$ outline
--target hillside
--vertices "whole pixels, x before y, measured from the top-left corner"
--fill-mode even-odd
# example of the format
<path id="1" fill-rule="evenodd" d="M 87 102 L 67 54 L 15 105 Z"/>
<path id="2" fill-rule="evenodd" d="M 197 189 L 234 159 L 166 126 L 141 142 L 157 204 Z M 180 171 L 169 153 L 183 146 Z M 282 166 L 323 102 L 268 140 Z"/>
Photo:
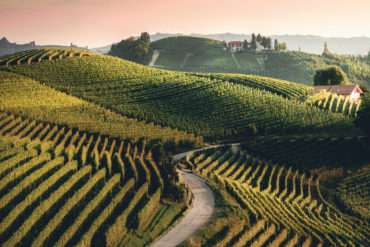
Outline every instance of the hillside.
<path id="1" fill-rule="evenodd" d="M 312 35 L 272 35 L 269 36 L 272 40 L 277 39 L 281 42 L 285 42 L 290 50 L 295 51 L 300 50 L 307 53 L 318 54 L 322 53 L 324 42 L 327 42 L 331 51 L 338 54 L 359 55 L 367 55 L 370 49 L 369 45 L 370 41 L 369 37 L 336 38 L 334 37 L 324 37 Z M 228 42 L 231 41 L 242 41 L 246 39 L 251 40 L 251 34 L 222 33 L 216 34 L 202 34 L 196 33 L 188 34 L 176 33 L 178 34 L 164 33 L 150 34 L 150 38 L 152 42 L 171 37 L 188 36 L 202 38 L 213 39 L 221 42 L 224 41 Z M 110 49 L 111 45 L 107 45 L 107 46 L 90 49 L 93 51 L 101 53 L 107 53 Z"/>
<path id="2" fill-rule="evenodd" d="M 19 44 L 12 42 L 14 43 L 9 42 L 4 36 L 0 41 L 0 56 L 9 55 L 19 52 L 24 51 L 31 50 L 37 48 L 53 47 L 60 48 L 72 48 L 72 45 L 70 47 L 66 46 L 58 45 L 46 45 L 48 46 L 40 45 L 36 45 L 36 43 L 34 41 L 26 44 Z M 75 48 L 87 50 L 87 48 L 77 47 L 78 46 L 73 46 Z"/>
<path id="3" fill-rule="evenodd" d="M 182 162 L 194 171 L 209 180 L 218 197 L 218 208 L 224 214 L 218 214 L 213 221 L 206 225 L 193 237 L 180 246 L 201 246 L 205 245 L 218 246 L 336 246 L 368 246 L 370 242 L 368 222 L 365 218 L 360 219 L 341 212 L 322 195 L 327 193 L 320 184 L 321 179 L 313 173 L 304 173 L 294 167 L 285 165 L 260 158 L 244 148 L 237 150 L 227 147 L 223 147 L 189 154 Z M 354 183 L 361 181 L 363 185 L 369 173 L 347 179 L 342 187 L 346 194 L 342 198 L 348 203 L 346 205 L 362 213 L 366 212 L 363 205 L 368 205 L 368 198 L 357 202 L 355 198 L 350 198 L 356 193 L 349 194 L 355 189 L 363 195 L 368 195 L 368 188 L 355 188 Z M 324 174 L 324 170 L 318 173 L 319 176 Z M 331 174 L 336 170 L 330 170 Z"/>
<path id="4" fill-rule="evenodd" d="M 159 51 L 159 55 L 153 67 L 155 67 L 179 71 L 223 73 L 238 73 L 259 75 L 297 82 L 303 84 L 312 85 L 315 71 L 324 67 L 334 65 L 340 66 L 347 74 L 351 82 L 357 84 L 366 84 L 370 87 L 370 66 L 369 61 L 364 58 L 343 55 L 341 56 L 334 55 L 330 57 L 295 51 L 282 52 L 266 51 L 258 53 L 245 51 L 234 53 L 233 55 L 228 51 L 223 50 L 224 47 L 221 42 L 215 40 L 200 38 L 181 36 L 183 37 L 172 37 L 152 42 L 151 49 Z"/>
<path id="5" fill-rule="evenodd" d="M 181 167 L 206 178 L 215 199 L 214 213 L 206 224 L 180 246 L 330 246 L 335 245 L 368 246 L 370 242 L 369 225 L 366 216 L 367 199 L 361 200 L 357 195 L 367 195 L 366 176 L 356 176 L 368 162 L 368 139 L 356 137 L 364 134 L 353 126 L 353 121 L 358 107 L 344 99 L 328 94 L 312 97 L 312 87 L 288 81 L 253 75 L 212 73 L 177 72 L 144 66 L 118 58 L 75 49 L 47 48 L 30 50 L 0 58 L 0 246 L 148 246 L 165 233 L 188 212 L 191 200 L 195 200 L 176 169 Z M 195 39 L 198 47 L 213 47 L 215 51 L 196 57 L 201 51 L 183 44 L 181 53 L 191 48 L 194 53 L 184 57 L 193 63 L 211 61 L 222 49 L 222 43 L 206 39 Z M 214 148 L 182 154 L 186 157 L 177 163 L 170 160 L 172 155 L 202 146 L 205 142 L 229 142 L 241 141 L 240 146 Z M 336 197 L 335 186 L 340 183 L 342 195 Z M 357 188 L 355 182 L 361 182 L 365 189 Z M 175 49 L 170 43 L 166 45 L 168 50 Z M 203 189 L 197 189 L 198 194 L 204 195 Z"/>
<path id="6" fill-rule="evenodd" d="M 39 120 L 36 126 L 35 121 L 15 115 L 0 112 L 0 225 L 0 246 L 117 246 L 123 241 L 137 241 L 142 246 L 151 242 L 170 226 L 175 219 L 181 216 L 183 209 L 178 205 L 169 206 L 161 203 L 161 198 L 173 198 L 174 187 L 182 185 L 173 181 L 172 176 L 177 176 L 164 167 L 160 153 L 143 142 L 136 143 L 73 129 L 67 126 L 51 125 Z M 157 229 L 152 229 L 154 223 Z"/>
<path id="7" fill-rule="evenodd" d="M 19 59 L 8 58 L 2 62 L 1 70 L 6 70 L 29 77 L 55 89 L 99 105 L 128 117 L 131 117 L 202 136 L 209 140 L 218 140 L 228 138 L 242 138 L 253 134 L 314 133 L 318 131 L 333 131 L 340 129 L 351 130 L 352 123 L 348 118 L 341 114 L 325 112 L 300 102 L 298 98 L 284 98 L 266 85 L 271 84 L 270 78 L 258 78 L 263 85 L 252 86 L 215 79 L 210 76 L 187 74 L 149 68 L 120 59 L 102 55 L 68 57 L 61 59 L 40 61 L 32 60 L 29 64 L 24 57 L 28 55 L 24 54 L 15 54 Z M 292 87 L 291 90 L 298 90 L 295 84 L 280 83 L 281 87 Z M 302 90 L 303 96 L 309 93 L 309 88 Z M 78 53 L 77 49 L 72 53 Z M 14 64 L 6 61 L 14 61 Z"/>
<path id="8" fill-rule="evenodd" d="M 230 53 L 224 50 L 225 46 L 222 42 L 214 40 L 202 38 L 186 37 L 175 37 L 162 39 L 151 43 L 151 49 L 159 51 L 160 54 L 156 62 L 156 67 L 171 68 L 175 69 L 180 68 L 184 68 L 189 66 L 210 65 L 224 66 L 231 67 L 236 65 Z"/>

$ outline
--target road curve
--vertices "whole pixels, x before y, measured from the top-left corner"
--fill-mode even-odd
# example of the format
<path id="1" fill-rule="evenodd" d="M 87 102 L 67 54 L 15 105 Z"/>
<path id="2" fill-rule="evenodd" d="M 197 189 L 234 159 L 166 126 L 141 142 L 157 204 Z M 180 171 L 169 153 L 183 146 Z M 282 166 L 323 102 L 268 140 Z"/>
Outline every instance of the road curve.
<path id="1" fill-rule="evenodd" d="M 173 162 L 174 162 L 181 159 L 185 157 L 189 154 L 194 152 L 203 151 L 209 149 L 225 146 L 231 146 L 231 147 L 235 146 L 239 146 L 241 144 L 239 143 L 232 143 L 230 144 L 214 145 L 204 148 L 193 150 L 186 152 L 174 155 L 173 154 L 172 161 Z"/>
<path id="2" fill-rule="evenodd" d="M 173 247 L 178 245 L 182 242 L 189 238 L 197 229 L 209 220 L 213 213 L 215 202 L 213 193 L 209 186 L 206 184 L 206 180 L 196 175 L 189 173 L 184 172 L 179 170 L 178 171 L 181 176 L 183 180 L 191 189 L 194 195 L 194 201 L 193 206 L 191 210 L 176 226 L 160 239 L 151 246 L 154 247 Z"/>

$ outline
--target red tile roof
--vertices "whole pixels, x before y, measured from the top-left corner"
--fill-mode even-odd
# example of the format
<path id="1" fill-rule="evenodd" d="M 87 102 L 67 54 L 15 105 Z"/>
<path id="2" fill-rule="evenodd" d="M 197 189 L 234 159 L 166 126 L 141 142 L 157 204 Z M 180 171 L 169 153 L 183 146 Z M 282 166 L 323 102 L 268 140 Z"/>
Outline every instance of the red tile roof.
<path id="1" fill-rule="evenodd" d="M 229 42 L 229 44 L 234 45 L 239 44 L 243 44 L 243 42 L 241 41 L 233 41 Z"/>
<path id="2" fill-rule="evenodd" d="M 356 85 L 334 85 L 330 86 L 314 86 L 313 89 L 313 93 L 315 93 L 315 94 L 322 90 L 326 90 L 326 91 L 340 95 L 349 95 L 355 90 L 361 94 L 363 93 L 361 89 Z"/>

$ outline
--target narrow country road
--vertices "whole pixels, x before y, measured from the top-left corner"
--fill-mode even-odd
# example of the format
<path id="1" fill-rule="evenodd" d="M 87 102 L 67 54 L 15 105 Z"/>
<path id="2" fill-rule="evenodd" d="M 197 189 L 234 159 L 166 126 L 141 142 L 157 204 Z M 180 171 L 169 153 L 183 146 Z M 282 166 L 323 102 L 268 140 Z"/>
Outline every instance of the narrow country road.
<path id="1" fill-rule="evenodd" d="M 185 183 L 187 183 L 191 189 L 194 194 L 194 201 L 193 206 L 190 212 L 182 219 L 180 223 L 176 225 L 173 229 L 152 245 L 152 247 L 173 247 L 178 245 L 182 242 L 187 239 L 201 226 L 209 220 L 213 213 L 215 201 L 214 200 L 214 196 L 212 191 L 204 179 L 196 175 L 189 173 L 184 172 L 179 170 L 178 171 Z"/>
<path id="2" fill-rule="evenodd" d="M 179 170 L 177 170 L 181 176 L 184 182 L 189 186 L 192 191 L 194 195 L 194 199 L 193 206 L 190 212 L 171 230 L 151 246 L 154 247 L 173 247 L 178 245 L 187 239 L 199 228 L 209 220 L 213 213 L 215 202 L 213 193 L 209 186 L 206 184 L 206 180 L 196 175 Z M 234 143 L 232 144 L 216 145 L 205 148 L 190 151 L 174 155 L 172 160 L 173 162 L 179 160 L 183 158 L 190 153 L 223 146 L 228 145 L 232 147 L 241 145 L 238 143 Z"/>
<path id="3" fill-rule="evenodd" d="M 157 60 L 160 53 L 156 50 L 154 50 L 151 61 L 150 60 L 149 67 L 153 67 L 155 64 L 156 60 Z"/>

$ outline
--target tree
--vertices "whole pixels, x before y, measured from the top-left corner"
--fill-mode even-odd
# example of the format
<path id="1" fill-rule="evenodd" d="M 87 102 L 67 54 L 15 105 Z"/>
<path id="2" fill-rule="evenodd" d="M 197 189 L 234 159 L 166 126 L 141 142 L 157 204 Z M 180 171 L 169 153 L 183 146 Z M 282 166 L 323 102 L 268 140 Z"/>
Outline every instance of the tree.
<path id="1" fill-rule="evenodd" d="M 369 93 L 365 93 L 362 97 L 362 102 L 359 110 L 357 113 L 357 117 L 354 122 L 356 127 L 363 129 L 367 135 L 368 136 L 370 136 L 370 95 Z"/>
<path id="2" fill-rule="evenodd" d="M 245 39 L 243 43 L 243 49 L 247 49 L 249 45 L 248 41 Z"/>
<path id="3" fill-rule="evenodd" d="M 262 37 L 259 33 L 256 38 L 257 42 L 260 43 L 262 42 Z"/>
<path id="4" fill-rule="evenodd" d="M 261 44 L 264 48 L 267 48 L 267 38 L 266 37 L 262 37 Z"/>
<path id="5" fill-rule="evenodd" d="M 349 84 L 347 77 L 347 76 L 340 67 L 336 66 L 332 66 L 325 69 L 317 70 L 314 76 L 314 85 L 344 85 Z"/>
<path id="6" fill-rule="evenodd" d="M 287 46 L 285 42 L 284 42 L 280 44 L 280 50 L 287 50 Z"/>
<path id="7" fill-rule="evenodd" d="M 255 50 L 257 49 L 257 42 L 255 34 L 253 32 L 252 37 L 252 39 L 250 45 L 251 48 Z"/>
<path id="8" fill-rule="evenodd" d="M 277 39 L 275 39 L 274 44 L 274 50 L 276 51 L 280 51 L 280 45 Z"/>
<path id="9" fill-rule="evenodd" d="M 327 43 L 325 40 L 324 45 L 323 56 L 325 54 L 329 54 L 330 52 L 327 45 Z"/>
<path id="10" fill-rule="evenodd" d="M 272 42 L 271 38 L 268 37 L 267 40 L 267 49 L 271 50 L 272 46 Z"/>
<path id="11" fill-rule="evenodd" d="M 143 32 L 139 38 L 136 41 L 134 37 L 133 37 L 123 40 L 116 44 L 113 44 L 108 54 L 139 63 L 144 63 L 146 59 L 149 52 L 150 44 L 150 36 L 147 32 Z"/>

